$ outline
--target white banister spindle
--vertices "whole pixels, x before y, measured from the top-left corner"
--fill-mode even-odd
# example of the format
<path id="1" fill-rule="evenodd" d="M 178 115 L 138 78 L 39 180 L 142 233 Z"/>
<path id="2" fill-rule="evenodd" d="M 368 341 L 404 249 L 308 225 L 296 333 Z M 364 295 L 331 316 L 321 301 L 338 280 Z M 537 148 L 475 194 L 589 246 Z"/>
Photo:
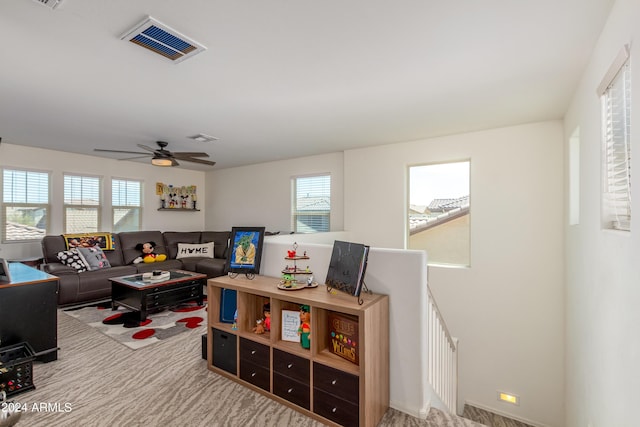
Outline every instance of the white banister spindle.
<path id="1" fill-rule="evenodd" d="M 428 295 L 427 319 L 429 323 L 427 326 L 428 335 L 428 370 L 429 382 L 442 401 L 449 409 L 451 413 L 456 413 L 457 403 L 457 340 L 452 338 L 441 315 L 433 297 L 429 290 Z"/>

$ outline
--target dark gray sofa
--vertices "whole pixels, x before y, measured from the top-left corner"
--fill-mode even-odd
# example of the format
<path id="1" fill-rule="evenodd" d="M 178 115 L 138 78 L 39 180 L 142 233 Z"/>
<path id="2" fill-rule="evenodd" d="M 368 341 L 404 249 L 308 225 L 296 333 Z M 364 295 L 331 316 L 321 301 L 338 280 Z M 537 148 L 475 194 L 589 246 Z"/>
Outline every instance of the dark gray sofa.
<path id="1" fill-rule="evenodd" d="M 112 267 L 78 273 L 75 269 L 61 263 L 57 257 L 58 252 L 66 250 L 64 238 L 60 235 L 45 236 L 41 242 L 44 262 L 42 269 L 46 272 L 59 277 L 58 306 L 65 306 L 107 299 L 111 294 L 111 285 L 109 278 L 146 272 L 159 269 L 165 270 L 180 269 L 206 274 L 208 278 L 224 275 L 230 235 L 230 231 L 163 232 L 157 231 L 139 231 L 114 233 L 114 250 L 104 251 Z M 214 242 L 214 258 L 194 257 L 176 259 L 178 251 L 178 243 L 207 243 Z M 133 261 L 140 256 L 140 251 L 135 248 L 137 244 L 152 241 L 157 244 L 153 253 L 167 255 L 167 259 L 163 262 L 134 264 Z"/>

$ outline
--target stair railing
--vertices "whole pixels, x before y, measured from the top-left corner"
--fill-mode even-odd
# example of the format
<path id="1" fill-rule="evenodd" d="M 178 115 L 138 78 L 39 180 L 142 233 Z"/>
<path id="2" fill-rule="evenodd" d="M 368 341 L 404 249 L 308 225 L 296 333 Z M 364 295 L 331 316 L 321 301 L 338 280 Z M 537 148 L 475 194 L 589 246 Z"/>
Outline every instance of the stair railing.
<path id="1" fill-rule="evenodd" d="M 428 379 L 433 389 L 452 414 L 457 414 L 457 378 L 458 374 L 457 369 L 458 365 L 457 350 L 457 339 L 453 338 L 449 332 L 435 301 L 435 300 L 429 288 L 428 293 L 428 307 L 427 312 L 428 332 Z"/>

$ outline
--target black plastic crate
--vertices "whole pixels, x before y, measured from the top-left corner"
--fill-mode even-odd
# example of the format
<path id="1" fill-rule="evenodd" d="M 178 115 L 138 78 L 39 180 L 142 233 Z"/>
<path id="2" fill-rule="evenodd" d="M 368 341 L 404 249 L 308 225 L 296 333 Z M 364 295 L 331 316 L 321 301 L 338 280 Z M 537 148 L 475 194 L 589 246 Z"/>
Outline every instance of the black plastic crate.
<path id="1" fill-rule="evenodd" d="M 6 392 L 7 397 L 29 390 L 36 389 L 33 380 L 33 361 L 35 358 L 33 349 L 27 342 L 17 344 L 0 348 L 0 389 Z"/>

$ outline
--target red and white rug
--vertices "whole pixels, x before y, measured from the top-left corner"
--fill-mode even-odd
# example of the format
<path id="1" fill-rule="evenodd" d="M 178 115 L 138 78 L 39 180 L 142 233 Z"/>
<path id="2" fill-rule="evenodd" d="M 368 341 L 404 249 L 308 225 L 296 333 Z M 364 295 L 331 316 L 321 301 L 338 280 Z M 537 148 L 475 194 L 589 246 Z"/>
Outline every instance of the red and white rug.
<path id="1" fill-rule="evenodd" d="M 138 313 L 121 307 L 114 311 L 110 308 L 110 304 L 103 304 L 62 311 L 66 314 L 80 320 L 86 324 L 95 328 L 102 333 L 130 348 L 136 350 L 195 328 L 202 328 L 204 334 L 206 330 L 206 321 L 207 317 L 206 304 L 200 307 L 194 302 L 184 304 L 162 311 L 149 314 L 144 322 L 140 323 Z"/>

